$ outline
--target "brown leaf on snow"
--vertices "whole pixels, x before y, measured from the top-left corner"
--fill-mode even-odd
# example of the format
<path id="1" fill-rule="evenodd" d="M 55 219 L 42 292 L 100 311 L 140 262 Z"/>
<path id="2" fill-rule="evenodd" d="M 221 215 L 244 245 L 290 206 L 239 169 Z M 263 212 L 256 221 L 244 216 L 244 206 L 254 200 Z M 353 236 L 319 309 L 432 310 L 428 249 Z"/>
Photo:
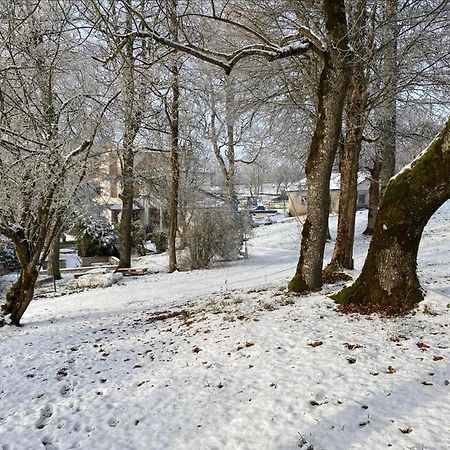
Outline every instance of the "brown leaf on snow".
<path id="1" fill-rule="evenodd" d="M 423 342 L 417 342 L 416 344 L 418 348 L 422 350 L 423 351 L 428 351 L 426 350 L 430 348 L 430 346 Z"/>
<path id="2" fill-rule="evenodd" d="M 359 344 L 352 344 L 347 342 L 343 344 L 347 349 L 352 350 L 359 348 L 362 348 L 363 346 Z"/>
<path id="3" fill-rule="evenodd" d="M 313 347 L 317 347 L 323 345 L 323 342 L 321 341 L 316 341 L 308 343 L 309 346 Z"/>
<path id="4" fill-rule="evenodd" d="M 191 351 L 194 353 L 199 353 L 201 350 L 198 346 L 196 347 Z"/>
<path id="5" fill-rule="evenodd" d="M 399 428 L 400 431 L 404 434 L 408 434 L 412 432 L 413 431 L 411 427 L 407 427 L 403 428 Z"/>
<path id="6" fill-rule="evenodd" d="M 433 359 L 433 361 L 439 361 L 444 359 L 444 357 L 440 356 L 434 356 Z"/>

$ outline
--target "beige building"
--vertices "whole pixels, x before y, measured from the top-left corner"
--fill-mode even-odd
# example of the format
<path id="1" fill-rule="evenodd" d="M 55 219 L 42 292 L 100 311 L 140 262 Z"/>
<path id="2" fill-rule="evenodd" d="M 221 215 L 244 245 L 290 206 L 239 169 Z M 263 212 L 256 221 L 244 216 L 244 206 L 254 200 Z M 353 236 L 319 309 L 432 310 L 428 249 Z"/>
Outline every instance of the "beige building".
<path id="1" fill-rule="evenodd" d="M 298 189 L 288 191 L 288 211 L 290 216 L 301 216 L 307 214 L 308 201 L 307 186 L 306 178 L 298 183 Z M 359 209 L 368 207 L 370 181 L 367 175 L 360 173 L 359 172 L 358 177 L 357 192 L 358 190 L 357 203 L 357 208 Z M 333 173 L 330 179 L 330 212 L 338 213 L 339 204 L 340 182 L 340 173 Z"/>

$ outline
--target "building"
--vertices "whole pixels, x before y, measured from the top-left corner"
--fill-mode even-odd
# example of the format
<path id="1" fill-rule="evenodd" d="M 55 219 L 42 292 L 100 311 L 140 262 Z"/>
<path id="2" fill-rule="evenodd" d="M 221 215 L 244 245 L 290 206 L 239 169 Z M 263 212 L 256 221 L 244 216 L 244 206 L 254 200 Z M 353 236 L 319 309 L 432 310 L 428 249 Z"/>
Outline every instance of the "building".
<path id="1" fill-rule="evenodd" d="M 308 199 L 307 188 L 307 181 L 305 177 L 298 184 L 297 189 L 288 190 L 288 211 L 290 216 L 301 216 L 307 214 Z M 357 196 L 357 208 L 359 209 L 368 207 L 369 199 L 369 194 L 370 180 L 367 174 L 358 173 Z M 332 173 L 330 180 L 330 212 L 338 212 L 339 205 L 340 183 L 340 173 Z"/>

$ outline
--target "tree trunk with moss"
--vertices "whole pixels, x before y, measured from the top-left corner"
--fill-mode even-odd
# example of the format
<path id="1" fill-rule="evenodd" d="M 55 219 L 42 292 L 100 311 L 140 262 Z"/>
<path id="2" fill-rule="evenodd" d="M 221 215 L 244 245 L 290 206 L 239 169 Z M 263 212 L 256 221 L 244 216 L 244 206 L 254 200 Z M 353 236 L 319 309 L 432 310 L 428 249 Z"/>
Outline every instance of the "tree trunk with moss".
<path id="1" fill-rule="evenodd" d="M 368 217 L 367 226 L 363 234 L 366 235 L 373 235 L 375 224 L 376 218 L 378 211 L 380 200 L 380 178 L 382 166 L 381 160 L 376 156 L 371 169 L 370 167 L 370 179 L 369 196 Z"/>
<path id="2" fill-rule="evenodd" d="M 350 286 L 333 295 L 337 302 L 363 312 L 380 311 L 395 314 L 407 312 L 418 304 L 423 298 L 424 294 L 419 282 L 416 271 L 418 250 L 423 230 L 432 215 L 450 196 L 450 117 L 444 128 L 424 152 L 390 181 L 382 198 L 375 225 L 374 233 L 363 269 L 357 280 Z"/>
<path id="3" fill-rule="evenodd" d="M 288 287 L 290 291 L 301 293 L 320 289 L 322 285 L 322 275 L 323 257 L 326 240 L 329 209 L 329 187 L 332 168 L 338 146 L 342 125 L 342 116 L 345 99 L 349 83 L 351 55 L 348 48 L 347 29 L 344 1 L 333 1 L 329 0 L 322 3 L 326 20 L 326 27 L 329 40 L 329 50 L 324 53 L 323 67 L 320 78 L 318 93 L 318 108 L 317 121 L 309 153 L 306 169 L 306 173 L 308 184 L 308 206 L 307 217 L 303 226 L 300 256 L 296 272 Z"/>

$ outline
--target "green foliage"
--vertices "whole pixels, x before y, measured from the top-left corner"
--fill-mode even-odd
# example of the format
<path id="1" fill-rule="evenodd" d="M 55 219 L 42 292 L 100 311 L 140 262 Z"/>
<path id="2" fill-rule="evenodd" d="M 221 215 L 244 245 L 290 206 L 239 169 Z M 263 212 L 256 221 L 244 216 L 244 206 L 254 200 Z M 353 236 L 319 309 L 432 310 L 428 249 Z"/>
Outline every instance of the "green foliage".
<path id="1" fill-rule="evenodd" d="M 79 256 L 87 257 L 94 256 L 118 256 L 118 234 L 106 219 L 98 217 L 96 218 L 90 216 L 88 217 L 81 217 L 75 225 L 73 231 L 77 239 L 77 248 Z"/>
<path id="2" fill-rule="evenodd" d="M 150 238 L 153 243 L 155 244 L 156 248 L 156 253 L 162 253 L 166 251 L 167 249 L 167 235 L 165 232 L 159 231 L 161 232 L 154 232 L 150 234 Z"/>

